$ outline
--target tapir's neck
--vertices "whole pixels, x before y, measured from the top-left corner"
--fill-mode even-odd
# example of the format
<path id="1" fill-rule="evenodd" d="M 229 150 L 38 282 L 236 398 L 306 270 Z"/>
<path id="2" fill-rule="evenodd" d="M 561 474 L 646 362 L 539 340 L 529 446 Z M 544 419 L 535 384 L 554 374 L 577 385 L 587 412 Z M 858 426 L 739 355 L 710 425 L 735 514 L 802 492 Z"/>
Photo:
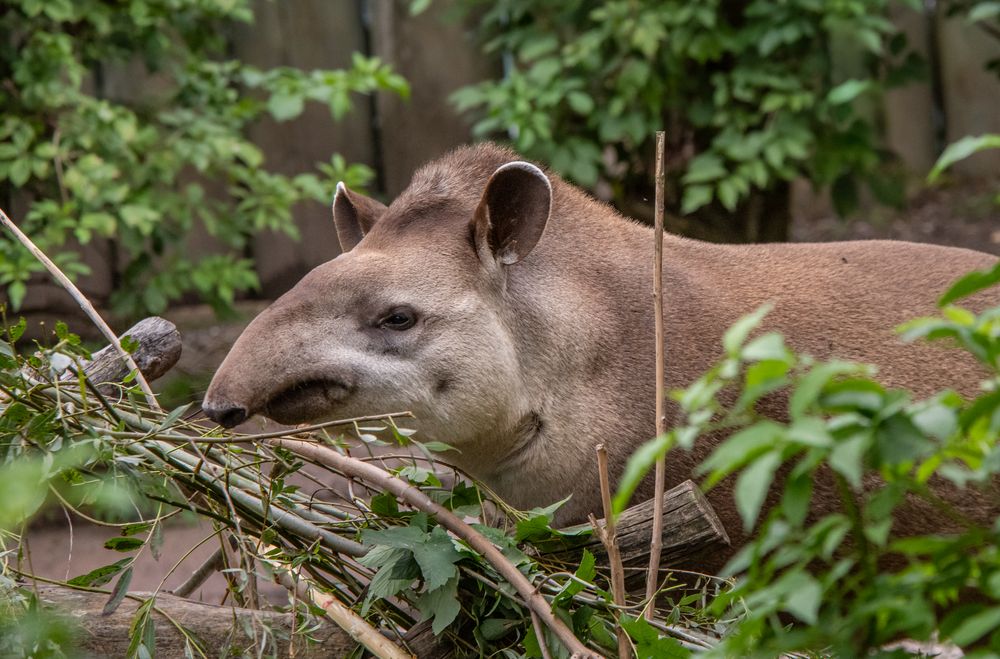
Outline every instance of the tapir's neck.
<path id="1" fill-rule="evenodd" d="M 514 506 L 535 506 L 564 497 L 569 491 L 597 492 L 595 444 L 606 443 L 614 463 L 620 466 L 635 446 L 654 434 L 652 263 L 653 231 L 616 215 L 612 210 L 570 190 L 559 190 L 544 238 L 526 260 L 509 268 L 506 301 L 511 316 L 508 322 L 520 361 L 519 366 L 525 394 L 508 427 L 494 431 L 467 466 Z M 579 519 L 591 511 L 595 501 L 577 500 L 566 505 L 562 519 Z M 572 199 L 560 198 L 560 194 L 575 195 Z M 682 239 L 668 238 L 668 245 Z"/>

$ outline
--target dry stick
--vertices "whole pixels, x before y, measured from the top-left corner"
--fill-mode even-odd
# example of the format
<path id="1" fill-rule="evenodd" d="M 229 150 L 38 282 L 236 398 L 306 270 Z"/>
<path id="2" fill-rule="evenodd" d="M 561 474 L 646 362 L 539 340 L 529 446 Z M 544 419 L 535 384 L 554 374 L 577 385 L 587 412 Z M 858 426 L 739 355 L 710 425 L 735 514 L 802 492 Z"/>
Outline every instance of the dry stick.
<path id="1" fill-rule="evenodd" d="M 220 547 L 203 562 L 181 585 L 169 592 L 180 597 L 188 597 L 224 564 L 224 553 L 222 548 Z"/>
<path id="2" fill-rule="evenodd" d="M 276 572 L 276 579 L 284 586 L 304 600 L 324 610 L 325 614 L 356 641 L 380 659 L 413 659 L 413 655 L 406 652 L 383 636 L 358 614 L 335 598 L 319 591 L 287 572 Z"/>
<path id="3" fill-rule="evenodd" d="M 655 394 L 656 436 L 660 438 L 665 432 L 664 401 L 664 340 L 662 285 L 662 267 L 664 204 L 664 149 L 665 131 L 656 131 L 655 179 L 655 195 L 653 293 L 655 332 Z M 648 603 L 645 613 L 647 620 L 653 619 L 655 609 L 655 598 L 659 581 L 659 569 L 662 545 L 662 530 L 663 498 L 665 487 L 665 455 L 661 455 L 656 462 L 655 473 L 653 523 L 649 565 L 646 584 L 646 596 Z"/>
<path id="4" fill-rule="evenodd" d="M 599 538 L 606 548 L 611 571 L 611 583 L 614 603 L 619 606 L 626 606 L 625 595 L 624 570 L 618 546 L 616 528 L 616 520 L 612 511 L 607 453 L 604 444 L 599 444 L 596 448 L 605 525 L 602 528 L 591 513 L 590 522 Z M 630 644 L 626 633 L 620 624 L 616 624 L 616 629 L 619 659 L 630 659 Z"/>
<path id="5" fill-rule="evenodd" d="M 73 283 L 13 222 L 1 208 L 0 210 L 0 220 L 36 258 L 40 261 L 63 288 L 71 295 L 88 317 L 92 320 L 129 368 L 133 372 L 145 396 L 148 405 L 153 409 L 157 410 L 161 409 L 149 385 L 130 354 L 122 348 L 119 339 L 98 313 L 91 303 Z"/>
<path id="6" fill-rule="evenodd" d="M 376 486 L 417 509 L 434 515 L 440 524 L 466 542 L 486 559 L 515 589 L 545 626 L 549 628 L 572 654 L 587 657 L 595 656 L 572 632 L 564 623 L 553 615 L 550 605 L 536 590 L 524 575 L 485 537 L 453 513 L 431 499 L 421 491 L 400 479 L 373 465 L 341 454 L 331 449 L 307 441 L 287 439 L 273 439 L 268 443 L 286 448 L 315 461 Z"/>
<path id="7" fill-rule="evenodd" d="M 540 651 L 543 659 L 552 659 L 550 652 L 543 633 L 542 624 L 537 615 L 534 611 L 530 611 L 530 615 Z"/>

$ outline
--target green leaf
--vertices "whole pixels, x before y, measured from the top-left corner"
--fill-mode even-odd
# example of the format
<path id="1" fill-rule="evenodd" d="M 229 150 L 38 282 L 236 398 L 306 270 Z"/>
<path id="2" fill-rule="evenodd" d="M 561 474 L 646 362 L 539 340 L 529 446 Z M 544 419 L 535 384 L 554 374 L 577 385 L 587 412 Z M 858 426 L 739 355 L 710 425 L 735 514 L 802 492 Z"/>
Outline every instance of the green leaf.
<path id="1" fill-rule="evenodd" d="M 586 116 L 590 114 L 594 108 L 594 101 L 588 94 L 579 91 L 569 92 L 566 100 L 575 113 Z"/>
<path id="2" fill-rule="evenodd" d="M 708 152 L 699 155 L 692 159 L 688 166 L 687 172 L 682 179 L 685 184 L 705 183 L 722 178 L 728 174 L 727 170 L 724 166 L 722 160 L 715 154 Z"/>
<path id="3" fill-rule="evenodd" d="M 875 443 L 880 461 L 889 465 L 895 465 L 912 462 L 925 455 L 934 448 L 934 443 L 921 432 L 908 416 L 902 413 L 893 415 L 882 422 L 876 430 Z"/>
<path id="4" fill-rule="evenodd" d="M 835 105 L 843 104 L 851 102 L 858 96 L 871 88 L 872 84 L 872 80 L 864 80 L 852 79 L 839 84 L 830 91 L 827 96 L 827 101 Z"/>
<path id="5" fill-rule="evenodd" d="M 559 45 L 557 37 L 553 34 L 544 34 L 546 35 L 537 36 L 527 41 L 520 49 L 518 54 L 522 61 L 526 62 L 530 62 L 544 55 L 551 53 L 557 49 Z"/>
<path id="6" fill-rule="evenodd" d="M 187 403 L 176 408 L 166 415 L 162 423 L 158 426 L 157 430 L 161 431 L 169 428 L 189 410 L 193 403 Z"/>
<path id="7" fill-rule="evenodd" d="M 855 373 L 859 370 L 859 366 L 853 363 L 838 361 L 832 361 L 816 365 L 802 378 L 789 400 L 789 411 L 792 418 L 796 418 L 805 414 L 807 410 L 818 398 L 824 387 L 837 376 L 846 374 Z"/>
<path id="8" fill-rule="evenodd" d="M 632 618 L 622 614 L 621 626 L 635 642 L 638 657 L 645 659 L 686 659 L 692 656 L 691 651 L 682 646 L 677 640 L 666 636 L 660 636 L 656 629 L 651 626 L 644 618 Z"/>
<path id="9" fill-rule="evenodd" d="M 675 436 L 672 432 L 657 437 L 644 443 L 632 453 L 628 460 L 623 474 L 619 481 L 618 488 L 613 501 L 614 514 L 617 515 L 627 507 L 632 495 L 639 484 L 656 462 L 659 457 L 666 454 L 674 444 Z"/>
<path id="10" fill-rule="evenodd" d="M 416 16 L 426 11 L 431 4 L 431 0 L 411 0 L 409 10 L 411 16 Z"/>
<path id="11" fill-rule="evenodd" d="M 691 185 L 684 188 L 682 206 L 681 210 L 682 214 L 689 214 L 710 203 L 713 197 L 712 192 L 712 186 L 708 185 Z"/>
<path id="12" fill-rule="evenodd" d="M 863 458 L 872 440 L 872 436 L 866 433 L 853 436 L 837 443 L 829 457 L 829 463 L 832 468 L 846 478 L 854 489 L 860 489 L 863 470 L 862 465 Z"/>
<path id="13" fill-rule="evenodd" d="M 754 339 L 745 346 L 739 356 L 746 361 L 763 361 L 768 360 L 783 361 L 788 359 L 789 353 L 785 345 L 783 336 L 775 332 L 770 332 Z"/>
<path id="14" fill-rule="evenodd" d="M 120 552 L 130 552 L 142 547 L 145 543 L 144 539 L 133 537 L 113 537 L 104 543 L 104 548 Z"/>
<path id="15" fill-rule="evenodd" d="M 735 179 L 726 179 L 718 182 L 717 193 L 719 200 L 728 211 L 732 212 L 736 209 L 739 199 L 739 192 Z"/>
<path id="16" fill-rule="evenodd" d="M 697 467 L 697 474 L 710 473 L 708 484 L 712 486 L 723 478 L 759 456 L 772 447 L 784 436 L 785 428 L 775 422 L 768 420 L 763 420 L 738 432 L 719 445 L 708 458 Z"/>
<path id="17" fill-rule="evenodd" d="M 459 578 L 455 576 L 439 587 L 429 590 L 419 597 L 416 602 L 416 606 L 423 616 L 423 620 L 433 618 L 432 630 L 435 635 L 439 635 L 445 628 L 455 620 L 461 611 L 461 607 L 458 597 L 458 586 Z"/>
<path id="18" fill-rule="evenodd" d="M 296 117 L 301 114 L 304 108 L 304 100 L 302 95 L 276 92 L 268 99 L 267 106 L 268 110 L 275 120 L 280 121 L 285 121 Z"/>
<path id="19" fill-rule="evenodd" d="M 15 281 L 9 285 L 7 291 L 10 301 L 12 309 L 16 310 L 20 309 L 26 294 L 26 284 L 22 281 Z"/>
<path id="20" fill-rule="evenodd" d="M 977 136 L 967 136 L 948 146 L 941 155 L 928 175 L 926 180 L 930 183 L 936 182 L 944 171 L 956 163 L 982 150 L 1000 148 L 1000 134 L 985 134 Z"/>
<path id="21" fill-rule="evenodd" d="M 966 618 L 950 635 L 950 640 L 958 646 L 963 647 L 973 643 L 1000 626 L 1000 606 L 995 606 L 981 611 Z"/>
<path id="22" fill-rule="evenodd" d="M 116 583 L 111 595 L 103 608 L 102 613 L 103 616 L 111 615 L 118 607 L 128 592 L 129 585 L 132 577 L 133 568 L 130 565 L 121 575 Z"/>
<path id="23" fill-rule="evenodd" d="M 434 590 L 440 587 L 458 575 L 458 569 L 455 564 L 462 558 L 445 530 L 440 527 L 434 527 L 424 541 L 413 548 L 413 556 L 420 568 L 421 574 L 428 590 Z"/>
<path id="24" fill-rule="evenodd" d="M 97 568 L 83 575 L 70 579 L 67 583 L 71 585 L 75 585 L 87 587 L 98 587 L 107 583 L 117 574 L 129 566 L 132 562 L 133 558 L 124 558 L 112 564 Z"/>
<path id="25" fill-rule="evenodd" d="M 783 609 L 809 625 L 816 625 L 818 612 L 822 599 L 822 587 L 816 579 L 804 572 L 794 572 L 782 578 L 782 582 L 786 580 L 792 583 L 787 584 L 789 594 L 785 598 Z"/>
<path id="26" fill-rule="evenodd" d="M 773 451 L 763 455 L 747 467 L 740 475 L 737 480 L 734 491 L 734 497 L 738 511 L 743 521 L 745 530 L 749 532 L 753 528 L 774 477 L 775 471 L 782 461 L 780 452 Z"/>
<path id="27" fill-rule="evenodd" d="M 419 567 L 409 552 L 399 552 L 395 560 L 381 567 L 369 583 L 368 592 L 362 606 L 362 615 L 366 615 L 372 603 L 378 599 L 392 596 L 411 585 L 420 575 Z"/>
<path id="28" fill-rule="evenodd" d="M 972 6 L 967 15 L 967 20 L 971 23 L 995 19 L 1000 17 L 1000 2 L 991 1 L 989 2 L 977 2 Z"/>
<path id="29" fill-rule="evenodd" d="M 738 355 L 739 350 L 753 330 L 760 325 L 766 315 L 770 312 L 773 307 L 769 302 L 757 308 L 756 310 L 742 317 L 733 324 L 724 334 L 722 343 L 726 353 L 732 356 Z"/>
<path id="30" fill-rule="evenodd" d="M 939 307 L 944 307 L 958 300 L 990 287 L 1000 284 L 1000 261 L 990 269 L 974 271 L 965 275 L 953 283 L 937 303 Z"/>
<path id="31" fill-rule="evenodd" d="M 592 553 L 585 549 L 579 566 L 575 573 L 576 577 L 585 582 L 593 581 L 596 575 L 596 559 Z M 584 584 L 574 580 L 568 580 L 564 586 L 553 599 L 552 604 L 554 608 L 566 602 L 585 588 Z"/>

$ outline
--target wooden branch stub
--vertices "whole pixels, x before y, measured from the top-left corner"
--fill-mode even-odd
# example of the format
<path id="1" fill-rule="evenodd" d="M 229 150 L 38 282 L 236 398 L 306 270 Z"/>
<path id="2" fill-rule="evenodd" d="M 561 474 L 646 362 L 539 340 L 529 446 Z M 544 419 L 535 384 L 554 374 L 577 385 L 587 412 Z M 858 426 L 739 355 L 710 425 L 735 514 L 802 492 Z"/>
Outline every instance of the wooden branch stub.
<path id="1" fill-rule="evenodd" d="M 137 323 L 123 334 L 138 342 L 138 348 L 131 354 L 139 369 L 148 381 L 153 381 L 169 371 L 179 360 L 182 349 L 180 333 L 172 322 L 159 317 L 149 317 Z M 118 389 L 110 383 L 120 383 L 128 374 L 128 368 L 118 355 L 114 347 L 109 345 L 93 354 L 91 361 L 84 365 L 84 371 L 90 381 L 96 385 L 101 392 L 107 394 Z"/>
<path id="2" fill-rule="evenodd" d="M 293 636 L 295 621 L 291 614 L 238 608 L 201 603 L 162 592 L 156 595 L 156 607 L 196 636 L 209 656 L 230 655 L 223 649 L 230 648 L 234 657 L 247 653 L 256 655 L 261 639 L 274 640 L 274 646 L 265 653 L 284 657 L 311 658 L 348 656 L 356 647 L 356 642 L 340 629 L 330 624 L 321 624 L 309 634 L 315 642 L 309 642 L 301 635 Z M 61 586 L 38 584 L 37 591 L 41 601 L 75 620 L 83 630 L 77 641 L 77 649 L 86 654 L 99 657 L 126 657 L 131 637 L 129 629 L 140 602 L 127 597 L 110 616 L 101 615 L 109 594 L 80 591 Z M 163 657 L 184 657 L 185 638 L 161 613 L 153 612 L 156 628 L 156 655 Z M 130 593 L 145 599 L 151 593 Z M 246 632 L 257 629 L 257 639 Z"/>
<path id="3" fill-rule="evenodd" d="M 719 519 L 695 483 L 688 480 L 664 493 L 663 499 L 661 568 L 698 569 L 698 554 L 709 548 L 728 546 L 730 541 Z M 624 510 L 617 520 L 616 531 L 622 562 L 625 567 L 644 567 L 648 565 L 653 527 L 653 513 L 654 503 L 651 499 Z M 585 548 L 595 555 L 599 562 L 607 563 L 607 554 L 599 538 L 594 536 L 581 546 L 571 550 L 562 550 L 548 554 L 554 558 L 571 560 Z"/>

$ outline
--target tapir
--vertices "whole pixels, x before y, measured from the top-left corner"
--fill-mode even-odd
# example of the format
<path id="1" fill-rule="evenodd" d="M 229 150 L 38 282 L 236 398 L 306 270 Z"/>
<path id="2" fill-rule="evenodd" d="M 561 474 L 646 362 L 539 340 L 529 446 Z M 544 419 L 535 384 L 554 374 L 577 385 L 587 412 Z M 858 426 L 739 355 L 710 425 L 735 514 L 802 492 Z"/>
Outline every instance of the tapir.
<path id="1" fill-rule="evenodd" d="M 653 231 L 504 147 L 487 143 L 460 148 L 418 169 L 409 186 L 388 206 L 339 184 L 333 204 L 333 219 L 342 254 L 313 270 L 250 323 L 215 374 L 202 405 L 209 418 L 229 428 L 257 413 L 286 424 L 409 410 L 419 438 L 444 442 L 459 450 L 445 454 L 448 460 L 488 486 L 511 505 L 524 509 L 570 498 L 557 512 L 556 523 L 582 522 L 590 512 L 602 516 L 594 445 L 605 443 L 615 478 L 632 452 L 655 434 L 653 271 Z M 995 256 L 966 249 L 888 241 L 739 245 L 713 244 L 667 235 L 662 238 L 666 376 L 667 389 L 689 385 L 722 355 L 721 336 L 734 321 L 765 303 L 774 305 L 762 329 L 782 331 L 792 349 L 823 359 L 833 357 L 874 364 L 884 385 L 907 388 L 920 397 L 961 381 L 975 385 L 985 373 L 962 352 L 924 343 L 904 344 L 893 329 L 905 320 L 934 313 L 936 298 L 962 273 L 995 265 Z M 667 488 L 689 478 L 721 438 L 701 438 L 690 453 L 674 451 L 667 462 Z M 728 483 L 707 494 L 735 547 L 746 541 Z M 899 533 L 933 532 L 934 516 L 914 514 L 896 524 Z M 836 494 L 817 486 L 814 507 L 834 506 Z M 780 418 L 785 403 L 779 396 L 764 403 Z M 651 497 L 650 481 L 639 488 L 636 498 Z M 1000 305 L 1000 296 L 989 294 L 986 302 Z"/>

